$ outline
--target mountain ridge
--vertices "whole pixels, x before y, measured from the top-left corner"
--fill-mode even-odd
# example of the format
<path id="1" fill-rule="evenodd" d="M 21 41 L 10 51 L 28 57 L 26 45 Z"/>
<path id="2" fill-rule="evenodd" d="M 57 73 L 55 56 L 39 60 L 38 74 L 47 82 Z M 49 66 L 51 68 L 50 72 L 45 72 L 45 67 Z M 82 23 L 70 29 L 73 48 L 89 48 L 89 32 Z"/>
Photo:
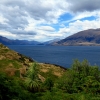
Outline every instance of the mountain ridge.
<path id="1" fill-rule="evenodd" d="M 60 45 L 73 46 L 100 46 L 100 28 L 98 29 L 90 29 L 81 31 L 70 36 L 64 39 L 53 44 L 51 45 Z"/>
<path id="2" fill-rule="evenodd" d="M 5 37 L 1 36 L 0 37 L 0 42 L 5 45 L 36 45 L 40 43 L 41 42 L 34 41 L 22 40 L 11 40 Z"/>

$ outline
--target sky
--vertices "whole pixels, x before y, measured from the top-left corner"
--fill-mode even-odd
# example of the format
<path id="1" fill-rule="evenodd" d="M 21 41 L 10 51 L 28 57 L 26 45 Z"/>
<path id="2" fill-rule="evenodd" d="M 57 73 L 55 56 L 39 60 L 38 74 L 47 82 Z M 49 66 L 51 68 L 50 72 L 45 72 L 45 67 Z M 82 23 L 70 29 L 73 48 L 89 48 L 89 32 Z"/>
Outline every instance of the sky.
<path id="1" fill-rule="evenodd" d="M 10 39 L 28 40 L 30 41 L 34 40 L 36 41 L 43 42 L 55 39 L 63 39 L 80 31 L 90 29 L 95 29 L 100 28 L 100 0 L 0 0 L 0 35 L 6 37 Z"/>

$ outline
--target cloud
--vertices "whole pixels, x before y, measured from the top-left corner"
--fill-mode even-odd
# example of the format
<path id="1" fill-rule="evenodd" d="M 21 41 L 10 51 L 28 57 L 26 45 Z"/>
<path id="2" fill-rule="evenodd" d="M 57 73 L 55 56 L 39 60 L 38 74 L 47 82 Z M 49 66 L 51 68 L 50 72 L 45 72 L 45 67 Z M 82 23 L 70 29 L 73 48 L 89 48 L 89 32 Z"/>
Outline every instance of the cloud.
<path id="1" fill-rule="evenodd" d="M 11 37 L 10 39 L 16 39 L 16 35 L 6 31 L 0 31 L 0 35 L 1 35 L 8 38 Z"/>
<path id="2" fill-rule="evenodd" d="M 0 15 L 0 23 L 2 24 L 6 24 L 6 22 L 8 21 L 5 17 L 4 19 L 2 15 Z"/>
<path id="3" fill-rule="evenodd" d="M 56 30 L 52 27 L 50 26 L 41 26 L 37 28 L 39 30 L 48 31 L 52 32 Z"/>
<path id="4" fill-rule="evenodd" d="M 63 38 L 81 30 L 87 29 L 90 28 L 98 28 L 100 24 L 99 22 L 100 16 L 99 10 L 100 6 L 99 7 L 100 1 L 100 0 L 61 0 L 63 1 L 59 0 L 0 0 L 0 35 L 5 36 L 8 38 L 15 39 L 35 40 L 40 41 L 44 41 L 57 38 Z M 93 16 L 95 17 L 95 20 L 91 21 L 87 20 L 81 21 L 82 18 L 90 17 Z M 72 18 L 69 20 L 65 20 L 68 14 L 72 14 Z M 65 19 L 63 20 L 64 22 L 59 18 L 62 17 L 63 14 Z"/>
<path id="5" fill-rule="evenodd" d="M 5 31 L 12 34 L 16 34 L 16 37 L 18 37 L 17 35 L 21 36 L 24 35 L 29 36 L 27 39 L 30 39 L 31 34 L 33 37 L 37 37 L 34 35 L 39 35 L 44 34 L 45 31 L 53 33 L 55 30 L 54 28 L 49 25 L 52 24 L 58 23 L 58 20 L 59 16 L 66 12 L 65 9 L 68 5 L 69 4 L 65 1 L 67 0 L 63 0 L 63 2 L 60 0 L 54 1 L 56 0 L 44 0 L 46 1 L 40 0 L 9 0 L 1 0 L 0 3 L 0 30 Z M 47 26 L 43 26 L 40 24 L 47 24 Z M 9 36 L 10 38 L 10 35 Z"/>
<path id="6" fill-rule="evenodd" d="M 73 12 L 75 13 L 78 12 L 89 11 L 100 10 L 100 0 L 65 0 L 70 3 L 69 9 Z"/>
<path id="7" fill-rule="evenodd" d="M 80 31 L 89 29 L 93 29 L 100 28 L 100 18 L 98 18 L 98 19 L 90 21 L 89 20 L 85 20 L 81 21 L 82 20 L 77 20 L 74 22 L 70 23 L 67 27 L 61 28 L 60 27 L 59 34 L 63 34 L 63 37 L 66 38 L 66 37 L 74 34 Z"/>
<path id="8" fill-rule="evenodd" d="M 9 17 L 7 18 L 12 17 L 16 17 L 17 15 L 17 17 L 21 15 L 21 17 L 24 16 L 29 16 L 35 19 L 36 20 L 44 19 L 45 20 L 52 22 L 58 18 L 59 16 L 60 15 L 65 12 L 64 10 L 68 4 L 65 0 L 63 2 L 60 0 L 54 1 L 56 0 L 44 0 L 46 1 L 40 0 L 29 0 L 31 1 L 23 0 L 8 0 L 10 1 L 5 0 L 0 2 L 1 6 L 0 8 L 1 12 L 5 12 L 5 16 Z"/>

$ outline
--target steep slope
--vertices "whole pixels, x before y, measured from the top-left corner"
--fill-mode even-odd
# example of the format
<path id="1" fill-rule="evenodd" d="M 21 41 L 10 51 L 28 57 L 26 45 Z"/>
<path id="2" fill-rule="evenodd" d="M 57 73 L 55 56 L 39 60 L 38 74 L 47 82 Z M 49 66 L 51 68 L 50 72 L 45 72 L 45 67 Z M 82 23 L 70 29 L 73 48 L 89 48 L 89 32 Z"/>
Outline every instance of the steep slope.
<path id="1" fill-rule="evenodd" d="M 25 74 L 27 70 L 32 64 L 33 62 L 34 64 L 34 60 L 32 60 L 32 59 L 21 54 L 19 54 L 19 53 L 9 49 L 9 48 L 0 43 L 0 71 L 6 72 L 7 74 L 11 76 L 15 75 L 15 76 L 17 75 L 19 77 L 23 77 Z M 53 74 L 57 76 L 61 76 L 66 69 L 59 66 L 50 64 L 38 63 L 40 72 L 40 74 L 41 72 L 43 77 L 45 72 L 45 74 L 48 73 L 49 70 L 52 70 Z"/>
<path id="2" fill-rule="evenodd" d="M 35 62 L 30 58 L 20 54 L 19 53 L 12 50 L 11 50 L 7 47 L 2 44 L 0 44 L 0 71 L 3 71 L 12 76 L 12 75 L 16 75 L 14 74 L 19 73 L 19 77 L 22 77 L 23 75 L 23 73 L 24 75 L 27 69 L 30 65 L 30 63 Z"/>
<path id="3" fill-rule="evenodd" d="M 60 41 L 59 41 L 52 45 L 87 45 L 85 46 L 92 45 L 100 45 L 100 29 L 91 29 L 87 30 L 81 31 L 64 39 Z"/>
<path id="4" fill-rule="evenodd" d="M 0 36 L 0 42 L 5 45 L 36 45 L 40 43 L 41 42 L 33 41 L 21 40 L 11 40 L 5 37 Z"/>

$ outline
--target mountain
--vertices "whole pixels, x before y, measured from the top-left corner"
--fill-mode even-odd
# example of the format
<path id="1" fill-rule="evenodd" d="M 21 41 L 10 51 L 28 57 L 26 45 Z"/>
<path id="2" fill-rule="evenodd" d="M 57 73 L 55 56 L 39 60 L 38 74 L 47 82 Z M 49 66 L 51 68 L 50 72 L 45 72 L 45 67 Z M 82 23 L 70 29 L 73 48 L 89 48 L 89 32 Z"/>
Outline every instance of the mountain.
<path id="1" fill-rule="evenodd" d="M 81 31 L 64 39 L 53 44 L 54 45 L 60 45 L 73 46 L 94 46 L 99 45 L 100 47 L 100 29 L 91 29 L 87 30 Z"/>
<path id="2" fill-rule="evenodd" d="M 56 42 L 60 41 L 62 39 L 57 38 L 52 40 L 51 40 L 38 44 L 39 45 L 50 45 L 55 43 Z"/>
<path id="3" fill-rule="evenodd" d="M 60 41 L 60 40 L 61 39 L 57 38 L 49 41 L 44 42 L 44 44 L 49 44 L 54 43 Z"/>
<path id="4" fill-rule="evenodd" d="M 0 42 L 4 44 L 5 45 L 36 45 L 40 43 L 41 42 L 33 41 L 21 40 L 11 40 L 5 37 L 1 36 L 0 37 Z"/>

